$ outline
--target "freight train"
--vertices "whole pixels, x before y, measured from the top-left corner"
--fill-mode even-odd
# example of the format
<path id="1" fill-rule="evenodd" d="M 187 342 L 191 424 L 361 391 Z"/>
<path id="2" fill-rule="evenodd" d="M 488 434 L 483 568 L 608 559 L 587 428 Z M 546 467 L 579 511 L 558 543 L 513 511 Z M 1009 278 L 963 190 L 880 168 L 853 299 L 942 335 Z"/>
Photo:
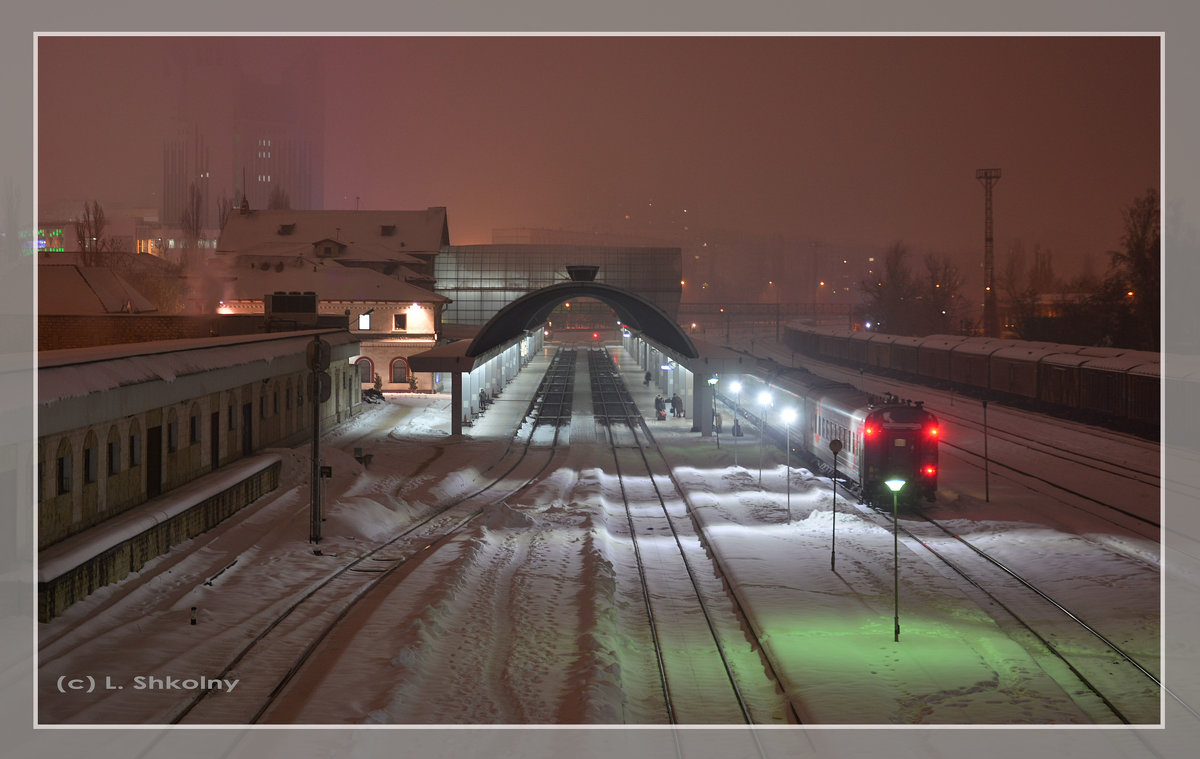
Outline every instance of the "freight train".
<path id="1" fill-rule="evenodd" d="M 1158 439 L 1160 430 L 1161 378 L 1160 354 L 1153 352 L 1056 344 L 1004 339 L 942 335 L 905 337 L 844 329 L 790 324 L 785 327 L 783 342 L 796 354 L 915 382 L 1052 413 L 1056 413 Z"/>

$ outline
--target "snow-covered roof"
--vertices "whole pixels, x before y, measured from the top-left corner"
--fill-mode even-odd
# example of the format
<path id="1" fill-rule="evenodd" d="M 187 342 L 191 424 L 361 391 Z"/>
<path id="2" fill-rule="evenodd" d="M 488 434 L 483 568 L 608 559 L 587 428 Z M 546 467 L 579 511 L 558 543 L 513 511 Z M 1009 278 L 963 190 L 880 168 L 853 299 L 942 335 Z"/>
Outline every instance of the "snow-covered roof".
<path id="1" fill-rule="evenodd" d="M 158 310 L 156 306 L 119 275 L 107 268 L 75 265 L 41 264 L 38 268 L 38 313 L 48 315 L 87 315 L 117 313 L 138 313 Z"/>
<path id="2" fill-rule="evenodd" d="M 256 362 L 270 362 L 278 358 L 303 353 L 315 334 L 333 347 L 358 342 L 358 338 L 345 331 L 311 330 L 294 332 L 146 342 L 46 351 L 38 352 L 37 392 L 39 405 L 131 385 L 157 381 L 173 382 L 180 377 Z"/>
<path id="3" fill-rule="evenodd" d="M 441 303 L 450 301 L 444 296 L 402 280 L 367 268 L 343 266 L 335 262 L 297 259 L 288 262 L 280 261 L 273 263 L 247 261 L 211 268 L 210 272 L 219 276 L 221 280 L 217 285 L 217 297 L 222 300 L 262 300 L 265 294 L 280 291 L 315 292 L 321 301 L 383 301 Z"/>
<path id="4" fill-rule="evenodd" d="M 309 245 L 320 239 L 329 238 L 362 251 L 362 256 L 395 260 L 395 256 L 413 253 L 436 253 L 449 242 L 446 208 L 432 207 L 421 211 L 282 210 L 253 210 L 244 214 L 235 212 L 230 215 L 218 241 L 217 248 L 218 253 L 247 253 L 267 244 L 275 243 L 282 244 L 291 243 Z"/>

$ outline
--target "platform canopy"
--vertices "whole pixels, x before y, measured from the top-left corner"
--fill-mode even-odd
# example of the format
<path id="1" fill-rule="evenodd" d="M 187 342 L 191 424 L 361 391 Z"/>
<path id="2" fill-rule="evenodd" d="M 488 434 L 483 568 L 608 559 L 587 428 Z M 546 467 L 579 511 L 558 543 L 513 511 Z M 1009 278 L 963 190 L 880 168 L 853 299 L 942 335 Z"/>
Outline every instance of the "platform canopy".
<path id="1" fill-rule="evenodd" d="M 547 321 L 552 311 L 561 303 L 583 297 L 596 299 L 612 307 L 623 324 L 646 335 L 684 357 L 695 358 L 699 355 L 691 340 L 661 308 L 639 295 L 621 288 L 597 282 L 572 281 L 552 285 L 527 294 L 513 301 L 498 312 L 483 326 L 466 351 L 466 356 L 474 357 L 505 344 Z"/>

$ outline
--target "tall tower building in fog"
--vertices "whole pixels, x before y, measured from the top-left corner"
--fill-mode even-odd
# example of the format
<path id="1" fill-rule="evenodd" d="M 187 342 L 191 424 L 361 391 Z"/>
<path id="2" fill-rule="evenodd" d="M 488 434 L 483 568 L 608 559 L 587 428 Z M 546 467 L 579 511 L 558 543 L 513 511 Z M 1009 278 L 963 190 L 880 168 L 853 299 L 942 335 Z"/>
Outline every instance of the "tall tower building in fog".
<path id="1" fill-rule="evenodd" d="M 217 229 L 225 209 L 237 204 L 244 195 L 251 208 L 264 209 L 281 202 L 294 209 L 322 210 L 324 201 L 323 99 L 318 57 L 287 51 L 276 39 L 214 39 L 203 56 L 183 54 L 165 64 L 178 70 L 181 85 L 173 100 L 171 116 L 175 131 L 163 144 L 163 184 L 160 202 L 161 222 L 178 226 L 188 201 L 189 187 L 194 184 L 200 196 L 202 227 Z"/>

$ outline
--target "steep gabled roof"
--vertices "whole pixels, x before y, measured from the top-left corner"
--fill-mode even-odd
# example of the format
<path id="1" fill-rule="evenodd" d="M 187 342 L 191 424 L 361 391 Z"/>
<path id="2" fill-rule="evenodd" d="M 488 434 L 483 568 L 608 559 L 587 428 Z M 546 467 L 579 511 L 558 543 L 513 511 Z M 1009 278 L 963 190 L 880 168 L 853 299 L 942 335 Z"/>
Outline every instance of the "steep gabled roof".
<path id="1" fill-rule="evenodd" d="M 246 213 L 235 212 L 230 215 L 221 233 L 217 246 L 218 253 L 251 253 L 256 248 L 273 243 L 310 244 L 325 237 L 353 247 L 362 246 L 363 254 L 375 258 L 390 258 L 396 255 L 416 253 L 436 253 L 449 243 L 447 216 L 445 207 L 432 207 L 422 211 L 281 210 L 253 210 Z"/>

